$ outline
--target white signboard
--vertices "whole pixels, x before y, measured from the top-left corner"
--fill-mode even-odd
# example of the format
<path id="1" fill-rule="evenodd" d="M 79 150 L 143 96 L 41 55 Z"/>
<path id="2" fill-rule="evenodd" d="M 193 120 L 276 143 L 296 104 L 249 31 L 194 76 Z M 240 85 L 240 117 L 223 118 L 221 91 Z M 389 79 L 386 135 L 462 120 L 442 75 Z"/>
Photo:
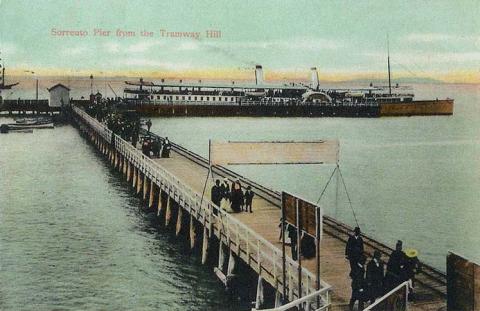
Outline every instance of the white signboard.
<path id="1" fill-rule="evenodd" d="M 324 140 L 319 141 L 297 142 L 292 141 L 266 142 L 229 142 L 212 141 L 210 144 L 210 161 L 211 165 L 231 165 L 235 164 L 239 165 L 254 164 L 337 164 L 339 156 L 339 144 L 338 140 Z"/>

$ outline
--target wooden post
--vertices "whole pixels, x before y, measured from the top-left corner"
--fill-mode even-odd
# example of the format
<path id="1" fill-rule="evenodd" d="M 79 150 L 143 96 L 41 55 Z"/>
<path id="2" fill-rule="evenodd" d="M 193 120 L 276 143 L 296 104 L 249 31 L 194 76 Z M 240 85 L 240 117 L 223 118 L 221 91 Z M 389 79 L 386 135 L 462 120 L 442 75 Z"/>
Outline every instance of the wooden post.
<path id="1" fill-rule="evenodd" d="M 127 173 L 127 161 L 125 156 L 123 157 L 123 161 L 122 170 L 124 175 L 128 174 Z"/>
<path id="2" fill-rule="evenodd" d="M 133 171 L 132 186 L 135 190 L 136 187 L 137 179 L 137 174 L 138 170 L 134 165 L 133 167 Z"/>
<path id="3" fill-rule="evenodd" d="M 142 178 L 141 176 L 142 174 L 139 168 L 137 171 L 137 186 L 136 193 L 139 194 L 141 192 L 142 188 Z"/>
<path id="4" fill-rule="evenodd" d="M 157 208 L 157 216 L 159 216 L 161 211 L 163 207 L 162 196 L 162 190 L 160 185 L 159 187 L 158 199 Z"/>
<path id="5" fill-rule="evenodd" d="M 222 273 L 223 271 L 224 259 L 224 255 L 223 244 L 222 240 L 220 237 L 219 246 L 219 253 L 218 264 L 218 268 Z"/>
<path id="6" fill-rule="evenodd" d="M 259 275 L 257 285 L 257 291 L 256 296 L 255 309 L 258 310 L 260 309 L 263 304 L 264 300 L 263 289 L 263 280 L 262 276 Z"/>
<path id="7" fill-rule="evenodd" d="M 149 186 L 148 183 L 148 179 L 147 174 L 144 174 L 143 177 L 144 177 L 143 180 L 143 200 L 145 201 L 147 196 L 148 186 Z"/>
<path id="8" fill-rule="evenodd" d="M 127 161 L 126 170 L 126 178 L 127 182 L 130 182 L 131 176 L 131 166 L 130 161 Z"/>
<path id="9" fill-rule="evenodd" d="M 208 234 L 206 226 L 204 226 L 203 231 L 203 235 L 202 252 L 202 264 L 205 264 L 207 260 L 208 252 L 208 242 L 209 244 Z"/>
<path id="10" fill-rule="evenodd" d="M 233 271 L 235 267 L 235 259 L 233 255 L 233 252 L 230 248 L 229 254 L 229 258 L 227 270 L 227 277 L 231 277 L 233 275 Z"/>
<path id="11" fill-rule="evenodd" d="M 155 184 L 152 179 L 150 182 L 150 191 L 148 207 L 151 208 L 152 208 L 154 200 L 155 192 Z"/>
<path id="12" fill-rule="evenodd" d="M 282 305 L 281 297 L 281 295 L 280 291 L 277 290 L 275 294 L 275 306 L 273 307 L 278 308 Z"/>
<path id="13" fill-rule="evenodd" d="M 195 245 L 196 236 L 195 231 L 195 225 L 194 221 L 195 221 L 193 217 L 192 213 L 190 213 L 190 231 L 189 229 L 190 245 L 191 249 L 194 249 Z"/>
<path id="14" fill-rule="evenodd" d="M 169 195 L 167 198 L 167 203 L 165 217 L 165 225 L 168 226 L 170 222 L 171 218 L 171 200 L 172 200 Z"/>
<path id="15" fill-rule="evenodd" d="M 176 229 L 176 236 L 178 236 L 181 230 L 182 226 L 183 208 L 180 206 L 178 206 L 177 220 Z"/>
<path id="16" fill-rule="evenodd" d="M 302 216 L 301 210 L 299 207 L 299 203 L 297 199 L 296 202 L 296 215 L 297 237 L 297 249 L 298 271 L 298 298 L 302 298 L 302 275 L 301 256 L 301 236 L 302 230 L 301 226 Z"/>

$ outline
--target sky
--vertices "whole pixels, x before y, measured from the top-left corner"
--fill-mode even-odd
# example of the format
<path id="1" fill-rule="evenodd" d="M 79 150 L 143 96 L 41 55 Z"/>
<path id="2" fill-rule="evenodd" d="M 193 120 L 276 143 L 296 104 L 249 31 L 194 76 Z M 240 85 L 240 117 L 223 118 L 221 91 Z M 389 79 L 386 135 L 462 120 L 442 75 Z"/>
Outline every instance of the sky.
<path id="1" fill-rule="evenodd" d="M 18 73 L 28 70 L 44 74 L 57 74 L 86 75 L 91 72 L 134 76 L 138 74 L 195 77 L 250 77 L 254 64 L 262 64 L 268 78 L 279 79 L 306 75 L 310 66 L 318 67 L 321 76 L 332 80 L 360 77 L 367 75 L 385 75 L 387 64 L 387 36 L 390 47 L 392 70 L 397 76 L 413 77 L 429 77 L 451 82 L 480 82 L 480 1 L 459 0 L 455 1 L 401 0 L 382 1 L 378 0 L 251 1 L 247 0 L 211 1 L 148 1 L 112 1 L 86 0 L 40 1 L 0 0 L 0 56 L 10 71 Z M 221 31 L 220 37 L 207 37 L 207 30 Z M 151 32 L 151 36 L 141 36 L 142 31 Z"/>

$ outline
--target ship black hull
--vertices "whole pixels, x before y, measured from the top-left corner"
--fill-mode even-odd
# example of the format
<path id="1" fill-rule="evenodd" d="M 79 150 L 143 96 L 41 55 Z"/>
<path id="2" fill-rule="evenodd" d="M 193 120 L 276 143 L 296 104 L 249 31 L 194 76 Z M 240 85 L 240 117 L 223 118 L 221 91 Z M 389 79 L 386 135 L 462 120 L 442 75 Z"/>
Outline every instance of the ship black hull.
<path id="1" fill-rule="evenodd" d="M 250 106 L 216 105 L 147 105 L 139 105 L 129 106 L 143 115 L 150 116 L 175 117 L 209 117 L 213 116 L 218 117 L 340 117 L 363 118 L 376 118 L 380 116 L 380 110 L 379 106 L 332 106 L 328 105 L 320 106 L 268 106 L 264 105 Z"/>

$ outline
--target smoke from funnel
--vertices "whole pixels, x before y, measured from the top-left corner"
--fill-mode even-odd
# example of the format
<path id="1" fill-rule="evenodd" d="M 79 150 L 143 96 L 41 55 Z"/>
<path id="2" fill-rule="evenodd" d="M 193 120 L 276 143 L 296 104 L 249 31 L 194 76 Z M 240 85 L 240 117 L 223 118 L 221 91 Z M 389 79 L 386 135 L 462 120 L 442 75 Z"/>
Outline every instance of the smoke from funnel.
<path id="1" fill-rule="evenodd" d="M 319 79 L 317 69 L 316 67 L 312 67 L 311 70 L 311 83 L 310 87 L 315 90 L 317 90 L 319 87 Z"/>

